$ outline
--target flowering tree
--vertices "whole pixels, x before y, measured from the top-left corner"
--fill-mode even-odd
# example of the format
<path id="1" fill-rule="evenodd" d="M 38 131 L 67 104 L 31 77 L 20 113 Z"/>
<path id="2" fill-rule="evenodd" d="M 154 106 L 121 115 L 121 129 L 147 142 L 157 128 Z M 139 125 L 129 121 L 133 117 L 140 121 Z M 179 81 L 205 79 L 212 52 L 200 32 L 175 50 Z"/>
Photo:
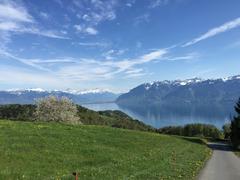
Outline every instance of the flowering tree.
<path id="1" fill-rule="evenodd" d="M 37 100 L 36 104 L 37 106 L 35 114 L 36 115 L 36 119 L 42 121 L 65 122 L 74 123 L 80 123 L 80 120 L 78 116 L 77 115 L 77 108 L 69 98 L 63 97 L 59 98 L 54 96 L 50 96 L 48 97 L 42 98 Z"/>

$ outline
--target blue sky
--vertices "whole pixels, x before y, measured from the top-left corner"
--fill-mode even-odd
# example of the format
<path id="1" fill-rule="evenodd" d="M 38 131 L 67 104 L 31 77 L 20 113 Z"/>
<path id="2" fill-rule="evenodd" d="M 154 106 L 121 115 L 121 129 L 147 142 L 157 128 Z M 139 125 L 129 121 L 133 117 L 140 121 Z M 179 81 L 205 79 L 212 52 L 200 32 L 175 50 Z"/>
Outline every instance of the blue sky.
<path id="1" fill-rule="evenodd" d="M 56 0 L 42 1 L 24 0 L 18 1 L 0 0 L 0 89 L 21 88 L 33 88 L 40 87 L 46 89 L 77 89 L 100 88 L 107 89 L 117 92 L 126 91 L 142 83 L 149 81 L 183 79 L 195 77 L 208 78 L 225 77 L 240 74 L 240 0 L 203 0 L 199 1 L 193 0 Z"/>

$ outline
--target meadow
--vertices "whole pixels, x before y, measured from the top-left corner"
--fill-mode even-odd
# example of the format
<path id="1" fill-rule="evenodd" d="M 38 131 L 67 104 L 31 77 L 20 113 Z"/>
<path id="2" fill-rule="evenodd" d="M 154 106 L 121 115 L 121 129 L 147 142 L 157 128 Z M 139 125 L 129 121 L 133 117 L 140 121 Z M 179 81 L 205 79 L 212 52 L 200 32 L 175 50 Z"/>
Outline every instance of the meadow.
<path id="1" fill-rule="evenodd" d="M 79 179 L 187 179 L 185 180 L 194 179 L 204 164 L 211 154 L 211 150 L 198 138 L 191 138 L 163 135 L 155 133 L 121 129 L 101 126 L 87 125 L 76 125 L 76 126 L 58 123 L 27 122 L 0 120 L 0 179 L 74 179 L 72 173 L 75 172 L 79 173 Z"/>

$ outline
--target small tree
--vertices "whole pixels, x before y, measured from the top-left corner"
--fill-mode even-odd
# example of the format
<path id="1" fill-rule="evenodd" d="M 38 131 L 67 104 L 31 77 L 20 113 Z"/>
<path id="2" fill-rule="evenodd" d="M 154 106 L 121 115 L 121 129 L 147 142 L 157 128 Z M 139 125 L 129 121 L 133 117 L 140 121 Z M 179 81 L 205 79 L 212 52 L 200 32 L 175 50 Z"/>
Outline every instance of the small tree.
<path id="1" fill-rule="evenodd" d="M 222 130 L 223 128 L 224 139 L 229 139 L 231 134 L 231 124 L 229 123 L 227 123 L 223 125 Z"/>
<path id="2" fill-rule="evenodd" d="M 58 98 L 54 96 L 50 96 L 48 97 L 42 98 L 37 100 L 36 104 L 37 106 L 35 114 L 37 120 L 44 121 L 64 122 L 75 123 L 80 123 L 80 120 L 78 116 L 77 115 L 77 109 L 76 105 L 74 105 L 72 101 L 65 97 Z"/>
<path id="3" fill-rule="evenodd" d="M 235 110 L 237 114 L 234 117 L 231 123 L 231 136 L 230 134 L 231 141 L 234 147 L 237 148 L 239 147 L 240 143 L 240 97 L 236 105 L 235 106 Z"/>

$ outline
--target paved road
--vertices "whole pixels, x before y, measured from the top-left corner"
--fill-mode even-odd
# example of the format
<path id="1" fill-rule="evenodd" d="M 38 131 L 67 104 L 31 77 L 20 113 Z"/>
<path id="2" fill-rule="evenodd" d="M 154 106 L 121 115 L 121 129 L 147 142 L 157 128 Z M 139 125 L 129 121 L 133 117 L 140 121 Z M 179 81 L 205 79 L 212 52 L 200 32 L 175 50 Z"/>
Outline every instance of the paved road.
<path id="1" fill-rule="evenodd" d="M 213 154 L 211 158 L 207 163 L 205 168 L 203 169 L 198 178 L 200 180 L 240 180 L 240 158 L 234 155 L 229 146 L 225 144 L 219 143 L 210 143 L 209 145 L 213 150 Z"/>

